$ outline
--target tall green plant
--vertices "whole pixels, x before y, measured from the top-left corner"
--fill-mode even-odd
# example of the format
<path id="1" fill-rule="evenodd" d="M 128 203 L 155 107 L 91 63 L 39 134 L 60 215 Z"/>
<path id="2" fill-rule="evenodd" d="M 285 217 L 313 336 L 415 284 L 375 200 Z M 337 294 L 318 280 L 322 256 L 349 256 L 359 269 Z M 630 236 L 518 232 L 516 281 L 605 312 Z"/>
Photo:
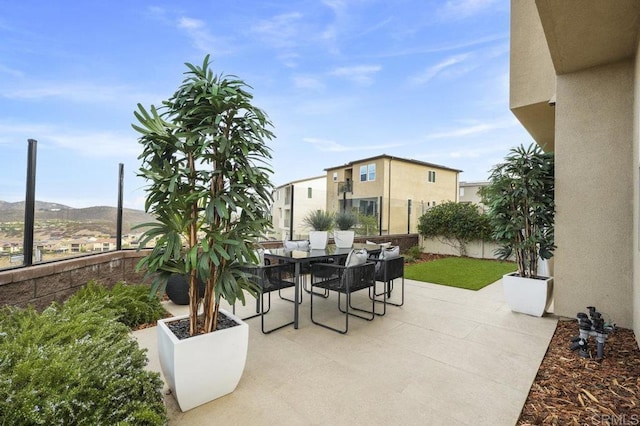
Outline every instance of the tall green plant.
<path id="1" fill-rule="evenodd" d="M 523 277 L 537 277 L 538 258 L 547 259 L 552 258 L 554 249 L 554 221 L 555 213 L 554 190 L 554 156 L 552 152 L 545 153 L 539 146 L 533 144 L 526 148 L 522 146 L 511 149 L 504 162 L 493 167 L 490 176 L 490 184 L 481 190 L 483 201 L 489 208 L 489 214 L 494 231 L 493 236 L 501 246 L 496 252 L 500 259 L 507 259 L 514 255 L 518 269 L 518 274 Z"/>
<path id="2" fill-rule="evenodd" d="M 187 63 L 186 77 L 173 95 L 158 108 L 152 106 L 148 112 L 140 103 L 135 114 L 139 124 L 132 127 L 141 134 L 139 141 L 143 148 L 139 175 L 149 181 L 145 210 L 155 216 L 157 223 L 148 223 L 141 245 L 155 239 L 155 248 L 137 265 L 156 277 L 153 286 L 154 291 L 162 291 L 171 273 L 188 274 L 190 283 L 190 334 L 213 332 L 217 327 L 219 304 L 223 298 L 233 305 L 237 299 L 244 303 L 244 289 L 256 296 L 257 290 L 240 270 L 239 259 L 255 259 L 253 247 L 269 226 L 269 208 L 273 186 L 268 177 L 272 172 L 268 165 L 272 155 L 265 142 L 275 137 L 269 129 L 272 125 L 265 113 L 253 105 L 249 86 L 235 77 L 213 74 L 207 54 L 201 67 Z M 206 283 L 203 299 L 198 294 L 198 276 Z M 197 315 L 200 304 L 204 308 L 201 322 Z"/>

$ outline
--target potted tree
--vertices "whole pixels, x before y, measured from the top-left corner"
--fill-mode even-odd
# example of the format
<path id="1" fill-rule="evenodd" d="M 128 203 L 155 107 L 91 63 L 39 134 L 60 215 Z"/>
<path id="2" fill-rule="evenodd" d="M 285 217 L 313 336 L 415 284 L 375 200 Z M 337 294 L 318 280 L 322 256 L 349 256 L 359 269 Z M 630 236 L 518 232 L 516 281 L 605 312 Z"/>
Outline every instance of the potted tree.
<path id="1" fill-rule="evenodd" d="M 339 229 L 334 229 L 334 241 L 337 248 L 350 248 L 353 246 L 355 235 L 355 231 L 352 229 L 355 225 L 357 220 L 355 214 L 345 211 L 336 214 L 334 221 L 336 226 Z"/>
<path id="2" fill-rule="evenodd" d="M 325 250 L 328 242 L 328 231 L 332 229 L 334 221 L 334 215 L 323 210 L 313 210 L 308 213 L 303 220 L 303 223 L 312 229 L 309 233 L 309 245 L 311 250 Z"/>
<path id="3" fill-rule="evenodd" d="M 158 324 L 158 342 L 162 371 L 180 406 L 184 411 L 233 391 L 238 383 L 244 369 L 248 342 L 248 325 L 219 306 L 224 298 L 231 306 L 237 301 L 245 302 L 244 290 L 257 297 L 257 290 L 240 268 L 243 258 L 257 261 L 254 247 L 269 226 L 269 208 L 273 186 L 269 178 L 271 172 L 266 162 L 272 157 L 265 141 L 272 139 L 271 123 L 263 111 L 251 104 L 252 97 L 245 82 L 234 77 L 213 74 L 207 54 L 201 66 L 187 65 L 186 77 L 173 95 L 158 108 L 151 106 L 149 111 L 139 104 L 133 129 L 140 133 L 139 142 L 142 146 L 140 175 L 148 182 L 145 210 L 155 216 L 156 222 L 144 224 L 143 244 L 155 240 L 155 247 L 138 263 L 138 269 L 146 269 L 148 275 L 153 276 L 152 292 L 162 292 L 169 277 L 174 273 L 188 276 L 189 285 L 189 316 L 161 320 Z M 198 291 L 198 280 L 204 281 L 204 295 Z"/>
<path id="4" fill-rule="evenodd" d="M 539 262 L 552 258 L 554 247 L 554 156 L 552 152 L 545 153 L 538 145 L 533 144 L 528 147 L 521 146 L 511 149 L 504 162 L 493 167 L 490 174 L 490 184 L 482 191 L 484 202 L 488 207 L 494 237 L 500 246 L 496 253 L 501 260 L 514 259 L 517 265 L 517 272 L 503 276 L 505 298 L 512 310 L 536 316 L 542 316 L 550 304 L 552 291 L 553 278 L 549 276 L 538 276 Z"/>

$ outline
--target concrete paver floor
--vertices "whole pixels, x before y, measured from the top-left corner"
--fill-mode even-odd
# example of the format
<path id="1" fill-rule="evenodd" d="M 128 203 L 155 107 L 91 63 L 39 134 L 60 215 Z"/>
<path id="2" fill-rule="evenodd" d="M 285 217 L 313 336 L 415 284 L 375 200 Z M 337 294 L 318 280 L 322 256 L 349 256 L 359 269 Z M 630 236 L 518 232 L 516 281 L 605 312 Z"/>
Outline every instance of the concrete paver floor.
<path id="1" fill-rule="evenodd" d="M 388 306 L 386 315 L 370 322 L 358 319 L 350 319 L 348 335 L 342 335 L 312 324 L 309 318 L 309 297 L 306 293 L 300 309 L 300 328 L 287 327 L 266 336 L 260 332 L 260 317 L 248 320 L 250 326 L 249 347 L 246 365 L 241 381 L 233 393 L 183 413 L 171 395 L 165 396 L 171 425 L 211 425 L 215 424 L 252 425 L 339 425 L 343 424 L 406 425 L 515 425 L 558 321 L 552 316 L 537 318 L 511 312 L 504 302 L 501 280 L 476 292 L 444 286 L 406 280 L 405 306 L 401 307 Z M 154 328 L 133 332 L 141 346 L 148 348 L 149 368 L 160 373 Z M 338 315 L 336 298 L 333 294 L 329 299 L 314 299 L 314 315 L 325 315 L 329 319 L 344 320 Z M 269 325 L 292 316 L 292 304 L 272 298 L 273 308 L 266 318 Z M 175 314 L 184 313 L 186 308 L 169 302 L 166 307 Z M 254 306 L 252 298 L 243 309 L 248 314 Z"/>

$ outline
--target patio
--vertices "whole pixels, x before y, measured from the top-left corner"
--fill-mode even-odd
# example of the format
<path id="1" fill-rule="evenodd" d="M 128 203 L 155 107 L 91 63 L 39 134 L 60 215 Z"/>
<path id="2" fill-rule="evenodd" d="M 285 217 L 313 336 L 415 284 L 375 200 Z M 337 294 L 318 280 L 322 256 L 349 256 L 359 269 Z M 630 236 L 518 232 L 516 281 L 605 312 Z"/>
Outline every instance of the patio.
<path id="1" fill-rule="evenodd" d="M 388 306 L 386 315 L 371 322 L 357 319 L 350 320 L 349 334 L 341 335 L 314 325 L 309 320 L 309 295 L 300 308 L 300 328 L 287 327 L 269 335 L 260 333 L 260 318 L 250 319 L 249 350 L 244 374 L 235 392 L 182 414 L 171 395 L 166 396 L 170 425 L 206 425 L 220 422 L 230 424 L 383 424 L 515 425 L 556 325 L 554 316 L 538 318 L 512 313 L 504 304 L 500 280 L 477 292 L 406 280 L 406 301 L 403 307 Z M 155 327 L 134 332 L 141 346 L 149 348 L 149 368 L 160 372 L 156 351 Z M 280 321 L 279 315 L 292 313 L 291 303 L 275 302 L 267 321 Z M 175 314 L 184 313 L 187 307 L 169 303 L 166 307 Z M 327 306 L 338 317 L 333 295 Z M 245 309 L 248 313 L 254 305 L 251 299 Z"/>

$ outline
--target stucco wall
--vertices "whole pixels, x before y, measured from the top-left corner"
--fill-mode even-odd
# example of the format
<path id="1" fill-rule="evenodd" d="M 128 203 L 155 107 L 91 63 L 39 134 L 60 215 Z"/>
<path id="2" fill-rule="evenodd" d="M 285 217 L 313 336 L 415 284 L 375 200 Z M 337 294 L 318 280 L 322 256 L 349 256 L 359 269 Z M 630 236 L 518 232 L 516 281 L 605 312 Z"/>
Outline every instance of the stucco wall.
<path id="1" fill-rule="evenodd" d="M 498 248 L 498 245 L 492 242 L 472 241 L 466 247 L 468 257 L 483 259 L 497 259 L 493 252 Z M 428 253 L 438 254 L 459 256 L 459 251 L 451 246 L 441 242 L 434 238 L 421 238 L 421 241 L 423 252 Z"/>
<path id="2" fill-rule="evenodd" d="M 634 161 L 633 138 L 633 94 L 634 62 L 626 61 L 557 77 L 556 130 L 556 239 L 557 249 L 555 259 L 555 313 L 571 317 L 591 304 L 610 316 L 616 323 L 624 327 L 632 327 L 632 316 L 633 238 Z"/>

